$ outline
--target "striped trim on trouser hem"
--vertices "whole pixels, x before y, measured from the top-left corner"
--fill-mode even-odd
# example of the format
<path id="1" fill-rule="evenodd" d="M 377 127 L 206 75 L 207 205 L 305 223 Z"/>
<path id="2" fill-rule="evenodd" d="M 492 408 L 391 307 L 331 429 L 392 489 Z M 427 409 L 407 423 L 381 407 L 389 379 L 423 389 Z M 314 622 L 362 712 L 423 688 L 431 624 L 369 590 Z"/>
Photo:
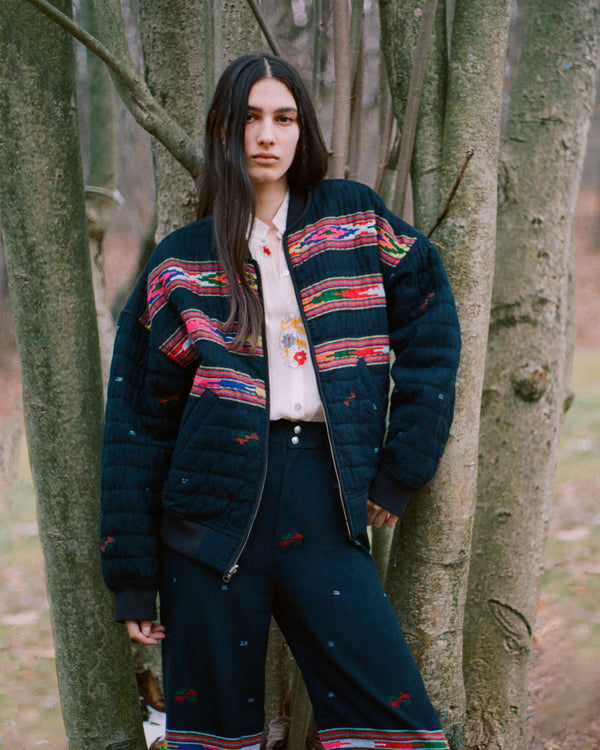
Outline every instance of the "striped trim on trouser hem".
<path id="1" fill-rule="evenodd" d="M 211 735 L 193 731 L 181 731 L 167 730 L 165 737 L 165 747 L 169 750 L 259 750 L 262 737 L 262 733 L 235 738 L 228 738 Z"/>
<path id="2" fill-rule="evenodd" d="M 355 750 L 370 749 L 393 750 L 449 750 L 449 746 L 442 730 L 433 731 L 419 730 L 385 730 L 342 728 L 320 731 L 319 738 L 325 750 Z"/>

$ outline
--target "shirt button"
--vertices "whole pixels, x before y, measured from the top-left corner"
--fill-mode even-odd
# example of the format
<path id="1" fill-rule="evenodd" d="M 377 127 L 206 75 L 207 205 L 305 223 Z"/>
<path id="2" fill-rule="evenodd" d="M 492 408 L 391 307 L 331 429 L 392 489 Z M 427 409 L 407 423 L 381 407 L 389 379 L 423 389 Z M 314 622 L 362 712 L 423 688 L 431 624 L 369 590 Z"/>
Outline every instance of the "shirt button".
<path id="1" fill-rule="evenodd" d="M 302 427 L 299 425 L 295 425 L 294 429 L 294 433 L 297 435 L 299 435 L 302 431 Z"/>
<path id="2" fill-rule="evenodd" d="M 294 445 L 296 445 L 300 442 L 300 438 L 296 435 L 294 435 L 291 439 L 291 443 Z"/>
<path id="3" fill-rule="evenodd" d="M 300 403 L 296 403 L 294 406 L 294 408 L 296 411 L 300 411 L 302 409 L 302 405 Z"/>
<path id="4" fill-rule="evenodd" d="M 287 277 L 288 276 L 290 275 L 290 271 L 287 269 L 285 269 L 282 273 L 282 275 Z"/>

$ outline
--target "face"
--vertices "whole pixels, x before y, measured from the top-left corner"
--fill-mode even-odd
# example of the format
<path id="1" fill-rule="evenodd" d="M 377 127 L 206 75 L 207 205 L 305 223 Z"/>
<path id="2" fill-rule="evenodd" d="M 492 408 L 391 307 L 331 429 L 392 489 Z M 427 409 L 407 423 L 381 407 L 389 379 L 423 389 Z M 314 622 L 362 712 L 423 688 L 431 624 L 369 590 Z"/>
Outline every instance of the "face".
<path id="1" fill-rule="evenodd" d="M 274 78 L 264 78 L 257 81 L 250 89 L 245 134 L 246 168 L 255 190 L 278 186 L 287 189 L 287 173 L 294 159 L 300 133 L 299 128 L 297 107 L 294 97 L 284 83 Z"/>

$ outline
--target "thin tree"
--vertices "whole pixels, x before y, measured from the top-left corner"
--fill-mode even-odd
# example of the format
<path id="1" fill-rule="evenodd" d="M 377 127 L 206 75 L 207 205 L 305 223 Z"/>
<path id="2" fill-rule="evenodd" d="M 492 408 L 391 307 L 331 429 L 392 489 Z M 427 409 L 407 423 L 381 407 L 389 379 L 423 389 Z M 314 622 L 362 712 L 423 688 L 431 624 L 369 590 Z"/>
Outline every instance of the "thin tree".
<path id="1" fill-rule="evenodd" d="M 393 539 L 386 583 L 389 593 L 453 747 L 461 748 L 465 713 L 465 697 L 462 676 L 462 629 L 469 560 L 471 522 L 475 504 L 478 424 L 491 291 L 495 237 L 496 205 L 496 184 L 502 86 L 509 22 L 509 0 L 456 0 L 447 93 L 445 98 L 439 204 L 448 194 L 469 148 L 476 153 L 449 213 L 436 235 L 456 296 L 463 335 L 463 356 L 458 380 L 455 418 L 446 452 L 434 481 L 412 501 Z M 381 16 L 383 27 L 396 28 L 394 14 Z M 401 36 L 390 41 L 398 46 L 405 43 Z M 396 68 L 387 69 L 393 81 Z M 399 6 L 392 2 L 390 11 Z"/>
<path id="2" fill-rule="evenodd" d="M 5 0 L 0 6 L 1 73 L 0 90 L 0 214 L 11 298 L 23 371 L 23 394 L 30 455 L 37 496 L 39 525 L 47 576 L 63 715 L 71 749 L 105 748 L 139 750 L 146 748 L 126 633 L 112 621 L 110 598 L 101 581 L 98 547 L 99 471 L 103 399 L 76 116 L 73 49 L 69 37 L 34 10 L 15 0 Z M 70 3 L 61 1 L 60 7 L 68 14 Z"/>
<path id="3" fill-rule="evenodd" d="M 600 8 L 587 0 L 528 0 L 518 70 L 511 94 L 507 123 L 502 140 L 500 171 L 500 193 L 494 287 L 481 418 L 478 488 L 465 626 L 465 677 L 468 703 L 467 748 L 485 750 L 501 747 L 526 750 L 527 672 L 544 562 L 544 549 L 550 513 L 558 439 L 568 396 L 573 317 L 569 297 L 573 252 L 572 229 L 600 58 Z"/>
<path id="4" fill-rule="evenodd" d="M 115 329 L 113 317 L 106 299 L 104 273 L 103 242 L 120 195 L 116 190 L 118 158 L 116 104 L 114 88 L 107 68 L 97 56 L 87 49 L 86 62 L 85 88 L 89 111 L 87 126 L 87 140 L 86 208 L 94 290 L 99 333 L 103 381 L 106 390 Z M 99 11 L 92 0 L 80 0 L 79 11 L 83 26 L 95 36 L 101 38 Z"/>
<path id="5" fill-rule="evenodd" d="M 350 128 L 350 103 L 352 87 L 352 78 L 350 40 L 350 16 L 348 4 L 348 0 L 332 0 L 333 51 L 335 75 L 334 102 L 330 172 L 330 177 L 341 178 L 345 177 L 348 164 L 348 152 Z"/>

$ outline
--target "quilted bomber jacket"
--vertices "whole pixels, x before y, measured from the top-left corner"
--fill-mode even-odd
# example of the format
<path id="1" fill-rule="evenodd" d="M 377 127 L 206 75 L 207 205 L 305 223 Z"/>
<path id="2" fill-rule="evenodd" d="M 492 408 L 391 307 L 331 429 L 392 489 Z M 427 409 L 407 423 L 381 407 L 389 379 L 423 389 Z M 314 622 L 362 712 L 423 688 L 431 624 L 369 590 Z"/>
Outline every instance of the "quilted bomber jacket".
<path id="1" fill-rule="evenodd" d="M 266 469 L 269 415 L 266 351 L 229 348 L 235 332 L 222 330 L 230 310 L 229 283 L 214 254 L 210 216 L 170 233 L 157 247 L 119 319 L 108 392 L 103 453 L 101 550 L 104 579 L 117 597 L 117 619 L 154 619 L 159 572 L 159 541 L 221 572 L 227 581 L 235 572 L 259 506 Z M 283 242 L 306 331 L 326 419 L 349 540 L 364 539 L 367 498 L 400 515 L 412 493 L 433 477 L 448 437 L 453 412 L 455 377 L 460 351 L 460 334 L 453 298 L 443 266 L 434 246 L 419 232 L 392 214 L 373 190 L 356 182 L 328 179 L 303 196 L 292 193 Z M 260 295 L 258 265 L 248 256 L 246 276 Z M 390 395 L 390 351 L 393 388 Z"/>

